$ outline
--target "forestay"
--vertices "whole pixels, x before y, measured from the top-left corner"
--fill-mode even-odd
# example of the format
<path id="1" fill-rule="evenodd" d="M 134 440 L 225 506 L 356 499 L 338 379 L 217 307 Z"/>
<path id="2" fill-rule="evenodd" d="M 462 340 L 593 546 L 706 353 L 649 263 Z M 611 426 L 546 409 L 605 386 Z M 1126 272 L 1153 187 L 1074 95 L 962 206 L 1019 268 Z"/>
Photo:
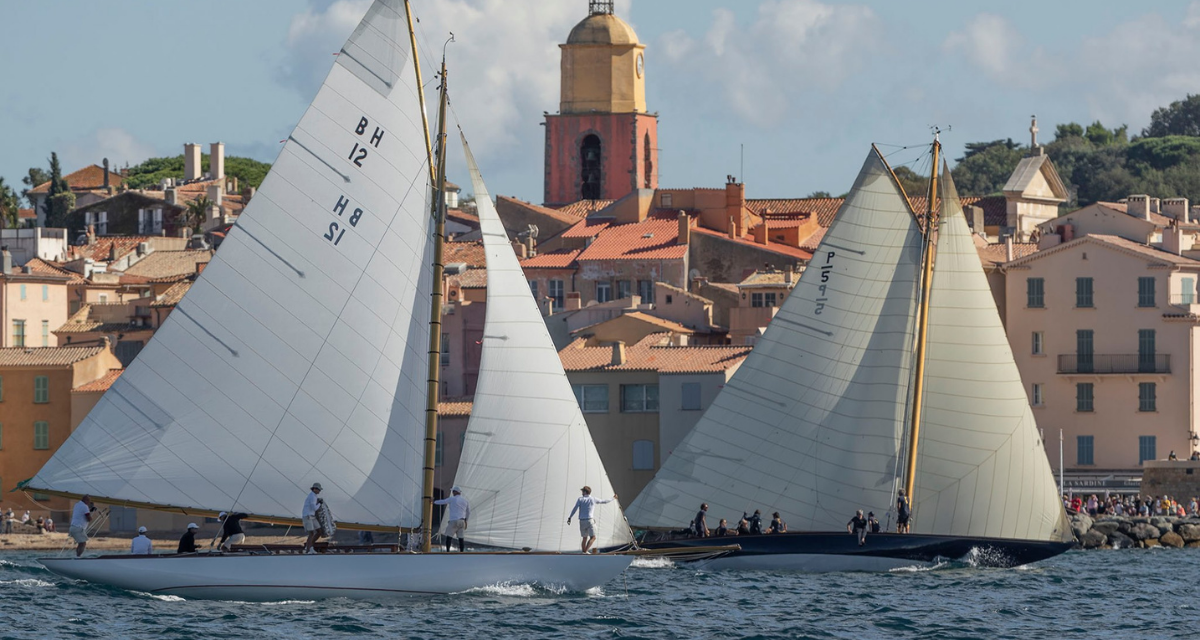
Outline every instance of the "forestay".
<path id="1" fill-rule="evenodd" d="M 702 502 L 708 502 L 710 518 L 736 518 L 744 511 L 780 512 L 793 530 L 838 530 L 860 508 L 886 509 L 893 495 L 910 378 L 922 237 L 909 207 L 881 157 L 873 151 L 864 164 L 854 186 L 805 272 L 751 353 L 692 430 L 629 509 L 630 520 L 635 526 L 680 527 L 689 522 Z"/>
<path id="2" fill-rule="evenodd" d="M 286 142 L 268 176 L 208 267 L 143 351 L 29 485 L 40 488 L 181 507 L 245 511 L 260 516 L 298 516 L 306 490 L 316 480 L 344 523 L 411 526 L 418 524 L 430 277 L 428 217 L 425 206 L 428 173 L 419 101 L 410 81 L 412 61 L 402 0 L 377 0 L 349 39 L 317 95 Z"/>
<path id="3" fill-rule="evenodd" d="M 565 523 L 583 485 L 590 485 L 596 497 L 609 498 L 614 492 L 544 321 L 464 137 L 463 144 L 475 196 L 487 262 L 486 313 L 479 378 L 455 482 L 472 504 L 466 539 L 473 543 L 508 548 L 529 548 L 541 551 L 567 551 L 578 548 L 580 537 L 577 527 Z M 598 547 L 626 544 L 633 538 L 618 504 L 598 506 L 594 517 Z"/>
<path id="4" fill-rule="evenodd" d="M 1038 540 L 1069 540 L 1071 535 L 1024 387 L 948 170 L 942 186 L 942 204 L 937 251 L 931 289 L 924 412 L 918 447 L 913 532 L 947 535 L 999 537 Z"/>

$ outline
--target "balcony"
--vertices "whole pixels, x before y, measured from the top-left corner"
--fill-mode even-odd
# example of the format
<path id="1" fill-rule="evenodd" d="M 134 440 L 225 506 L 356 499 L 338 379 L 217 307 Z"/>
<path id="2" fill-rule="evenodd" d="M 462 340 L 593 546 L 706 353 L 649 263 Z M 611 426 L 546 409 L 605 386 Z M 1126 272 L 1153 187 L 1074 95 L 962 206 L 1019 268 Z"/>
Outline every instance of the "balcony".
<path id="1" fill-rule="evenodd" d="M 1058 355 L 1058 374 L 1170 374 L 1170 354 L 1141 355 L 1137 354 L 1097 354 L 1081 357 L 1077 354 Z"/>

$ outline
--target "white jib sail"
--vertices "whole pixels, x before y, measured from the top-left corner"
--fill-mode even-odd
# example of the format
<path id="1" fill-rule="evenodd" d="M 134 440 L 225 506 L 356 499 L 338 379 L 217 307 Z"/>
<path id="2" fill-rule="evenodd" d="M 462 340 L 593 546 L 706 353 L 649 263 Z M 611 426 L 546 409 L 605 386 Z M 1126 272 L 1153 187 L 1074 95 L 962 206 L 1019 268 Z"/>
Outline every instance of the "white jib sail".
<path id="1" fill-rule="evenodd" d="M 472 507 L 465 539 L 475 543 L 507 548 L 529 548 L 541 551 L 568 551 L 579 548 L 580 534 L 576 524 L 565 524 L 583 485 L 590 485 L 596 498 L 611 498 L 613 490 L 540 311 L 464 137 L 463 144 L 477 205 L 487 262 L 487 304 L 479 378 L 455 482 Z M 599 547 L 627 544 L 633 538 L 618 503 L 596 506 L 594 526 Z"/>
<path id="2" fill-rule="evenodd" d="M 1069 539 L 1071 535 L 1048 462 L 1010 346 L 948 171 L 944 173 L 937 253 L 931 288 L 924 411 L 918 444 L 913 532 L 948 535 L 981 536 L 1042 540 Z"/>
<path id="3" fill-rule="evenodd" d="M 29 485 L 34 487 L 180 507 L 245 511 L 255 515 L 297 517 L 310 484 L 321 481 L 326 499 L 344 523 L 411 526 L 419 523 L 429 295 L 431 282 L 426 194 L 428 167 L 402 0 L 377 0 L 349 39 L 321 88 L 287 141 L 265 181 L 197 282 L 134 362 Z"/>
<path id="4" fill-rule="evenodd" d="M 893 495 L 911 371 L 919 267 L 922 237 L 908 206 L 882 159 L 874 151 L 866 160 L 850 194 L 804 273 L 757 344 L 706 412 L 627 511 L 634 526 L 681 527 L 691 520 L 702 502 L 708 502 L 710 523 L 723 517 L 733 522 L 744 512 L 762 508 L 766 520 L 777 510 L 793 530 L 842 530 L 857 508 L 885 510 Z"/>

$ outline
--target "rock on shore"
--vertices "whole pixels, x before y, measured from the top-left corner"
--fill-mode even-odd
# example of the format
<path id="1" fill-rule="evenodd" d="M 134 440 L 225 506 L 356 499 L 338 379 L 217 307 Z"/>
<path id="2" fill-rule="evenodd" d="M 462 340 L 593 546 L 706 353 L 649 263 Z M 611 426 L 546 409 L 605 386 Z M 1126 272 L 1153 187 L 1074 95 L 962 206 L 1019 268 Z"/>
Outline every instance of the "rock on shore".
<path id="1" fill-rule="evenodd" d="M 1173 548 L 1200 547 L 1200 517 L 1183 518 L 1160 516 L 1148 517 L 1102 516 L 1094 519 L 1084 513 L 1070 515 L 1072 530 L 1081 547 L 1086 549 L 1101 548 L 1123 549 L 1128 548 L 1146 548 L 1159 546 Z"/>

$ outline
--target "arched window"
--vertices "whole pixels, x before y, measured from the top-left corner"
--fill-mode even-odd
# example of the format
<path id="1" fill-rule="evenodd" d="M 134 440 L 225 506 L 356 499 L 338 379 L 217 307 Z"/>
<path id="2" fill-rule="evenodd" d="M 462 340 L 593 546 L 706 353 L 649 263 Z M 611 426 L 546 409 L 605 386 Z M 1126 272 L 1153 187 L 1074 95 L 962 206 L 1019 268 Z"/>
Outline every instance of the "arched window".
<path id="1" fill-rule="evenodd" d="M 600 138 L 594 134 L 589 134 L 582 141 L 580 150 L 581 166 L 581 198 L 594 200 L 601 198 L 602 172 L 602 152 Z"/>
<path id="2" fill-rule="evenodd" d="M 653 188 L 652 180 L 653 170 L 653 164 L 651 155 L 652 149 L 650 136 L 646 132 L 644 139 L 644 188 L 649 189 Z"/>

